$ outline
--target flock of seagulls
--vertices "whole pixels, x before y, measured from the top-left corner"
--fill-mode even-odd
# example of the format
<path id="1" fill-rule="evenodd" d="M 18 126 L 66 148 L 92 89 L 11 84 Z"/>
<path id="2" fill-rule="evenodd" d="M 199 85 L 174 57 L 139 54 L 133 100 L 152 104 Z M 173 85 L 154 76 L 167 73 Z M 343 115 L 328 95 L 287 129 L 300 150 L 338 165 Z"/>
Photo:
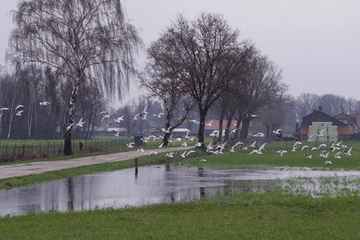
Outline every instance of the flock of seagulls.
<path id="1" fill-rule="evenodd" d="M 348 148 L 345 144 L 342 144 L 342 141 L 338 142 L 333 142 L 330 144 L 322 143 L 317 147 L 310 147 L 304 143 L 298 141 L 294 143 L 291 152 L 301 151 L 305 151 L 309 154 L 304 154 L 304 157 L 312 159 L 316 152 L 314 151 L 319 151 L 319 156 L 328 160 L 330 152 L 334 155 L 334 158 L 340 159 L 342 154 L 351 156 L 352 147 Z M 247 150 L 252 149 L 247 155 L 255 154 L 263 154 L 263 150 L 264 150 L 267 143 L 263 143 L 255 141 L 249 145 L 245 147 L 243 142 L 239 142 L 229 147 L 229 152 L 235 152 L 235 148 L 238 147 L 243 150 Z M 206 147 L 206 153 L 211 154 L 223 154 L 223 152 L 229 144 L 227 142 L 218 144 L 215 147 L 211 141 Z M 195 152 L 194 150 L 186 150 L 182 153 L 178 155 L 184 158 Z M 162 137 L 157 137 L 152 135 L 142 139 L 146 142 L 152 138 L 154 142 L 158 139 L 162 139 Z M 172 140 L 173 133 L 169 138 L 169 142 L 173 142 L 174 142 L 174 147 L 177 142 L 179 142 L 185 139 L 177 138 L 173 141 Z M 279 150 L 273 149 L 276 153 L 280 154 L 280 158 L 289 151 L 283 150 Z M 278 129 L 272 132 L 280 138 L 282 134 L 282 129 Z M 166 153 L 166 157 L 172 158 L 174 156 L 174 152 Z M 194 137 L 189 137 L 187 132 L 184 138 L 194 141 Z M 188 142 L 184 141 L 181 145 L 181 147 L 186 147 Z M 332 161 L 326 160 L 324 165 L 332 164 Z M 198 142 L 195 145 L 195 147 L 201 147 L 202 143 Z M 133 147 L 134 143 L 126 144 L 129 148 Z M 157 154 L 156 151 L 151 151 L 149 155 Z M 158 142 L 158 148 L 162 148 L 163 143 L 159 144 Z M 200 162 L 206 162 L 206 159 L 201 159 Z M 309 151 L 315 153 L 310 155 Z M 329 146 L 331 150 L 327 150 Z M 259 146 L 257 149 L 257 144 Z"/>

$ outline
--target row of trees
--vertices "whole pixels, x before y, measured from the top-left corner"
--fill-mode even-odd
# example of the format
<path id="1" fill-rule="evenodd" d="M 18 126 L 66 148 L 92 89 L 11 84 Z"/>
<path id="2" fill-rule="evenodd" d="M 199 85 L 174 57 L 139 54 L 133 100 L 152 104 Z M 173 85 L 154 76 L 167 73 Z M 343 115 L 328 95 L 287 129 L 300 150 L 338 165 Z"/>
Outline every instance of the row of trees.
<path id="1" fill-rule="evenodd" d="M 65 136 L 64 155 L 72 154 L 71 141 L 73 127 L 76 131 L 75 119 L 85 118 L 86 127 L 80 131 L 82 137 L 89 137 L 97 124 L 104 121 L 99 113 L 106 108 L 107 100 L 121 95 L 136 72 L 134 65 L 134 55 L 143 46 L 137 30 L 128 20 L 121 0 L 31 0 L 19 2 L 17 11 L 12 12 L 16 27 L 10 36 L 8 58 L 14 68 L 13 74 L 1 73 L 1 106 L 10 108 L 1 112 L 1 136 L 9 138 L 13 136 L 28 138 L 52 138 L 62 134 Z M 288 86 L 282 82 L 281 70 L 265 56 L 248 40 L 240 40 L 239 30 L 232 30 L 222 15 L 202 13 L 195 21 L 189 21 L 181 15 L 147 48 L 148 63 L 145 70 L 137 75 L 153 97 L 161 100 L 164 113 L 165 144 L 173 129 L 183 123 L 191 114 L 199 118 L 198 141 L 204 143 L 205 121 L 209 113 L 216 116 L 221 122 L 225 117 L 230 125 L 232 118 L 237 120 L 237 130 L 242 125 L 240 137 L 246 138 L 249 122 L 255 113 L 269 116 L 267 122 L 268 132 L 280 125 L 287 116 L 290 109 L 296 109 L 296 120 L 306 112 L 294 99 L 287 95 Z M 140 132 L 148 124 L 143 118 L 136 122 L 130 120 L 135 114 L 151 104 L 142 100 L 137 106 L 137 110 L 130 105 L 118 110 L 118 114 L 129 120 L 124 122 L 129 133 L 136 127 Z M 17 105 L 25 105 L 22 117 L 15 111 Z M 226 128 L 225 139 L 229 138 L 229 124 Z M 51 105 L 40 105 L 40 101 L 50 101 Z M 323 106 L 324 111 L 328 111 L 326 104 L 317 104 Z M 355 112 L 356 104 L 349 107 Z M 79 111 L 75 111 L 76 101 Z"/>
<path id="2" fill-rule="evenodd" d="M 171 132 L 181 121 L 170 127 L 170 120 L 172 116 L 172 112 L 178 102 L 186 98 L 188 103 L 183 109 L 185 114 L 181 119 L 185 119 L 189 109 L 195 105 L 199 118 L 199 127 L 198 134 L 199 142 L 204 143 L 204 135 L 205 121 L 210 108 L 218 109 L 218 117 L 221 123 L 226 115 L 229 125 L 234 117 L 238 120 L 237 129 L 243 122 L 241 136 L 246 138 L 248 126 L 253 114 L 268 106 L 273 106 L 277 103 L 282 103 L 290 98 L 286 96 L 287 86 L 282 81 L 281 70 L 258 50 L 254 46 L 250 41 L 243 40 L 239 41 L 239 31 L 231 29 L 221 14 L 203 14 L 195 21 L 189 21 L 180 15 L 176 19 L 147 50 L 149 60 L 146 70 L 140 77 L 143 86 L 147 87 L 153 95 L 161 98 L 166 107 L 167 117 L 166 128 Z M 228 139 L 230 126 L 226 127 L 225 139 Z M 167 140 L 165 136 L 165 145 Z"/>
<path id="3" fill-rule="evenodd" d="M 313 110 L 318 110 L 321 106 L 323 112 L 331 116 L 333 116 L 343 111 L 348 114 L 353 115 L 360 114 L 360 101 L 353 98 L 346 98 L 342 96 L 331 94 L 318 95 L 313 93 L 304 93 L 295 99 L 295 104 L 294 113 L 297 122 L 301 122 L 302 118 L 307 115 L 313 112 Z"/>
<path id="4" fill-rule="evenodd" d="M 2 71 L 0 74 L 0 108 L 7 108 L 9 109 L 0 111 L 0 137 L 10 139 L 48 139 L 61 138 L 64 136 L 67 117 L 68 100 L 70 96 L 69 88 L 71 88 L 71 84 L 59 80 L 56 75 L 51 74 L 50 69 L 43 71 L 33 66 L 23 69 L 18 69 L 15 73 L 11 74 Z M 83 128 L 75 127 L 75 138 L 89 138 L 94 131 L 96 126 L 102 118 L 97 114 L 107 106 L 106 102 L 101 91 L 97 88 L 86 85 L 79 90 L 78 109 L 73 117 L 78 121 L 82 116 L 86 121 Z M 39 105 L 44 102 L 48 102 L 50 104 Z M 21 114 L 17 115 L 18 110 L 22 110 Z M 15 108 L 19 106 L 23 106 L 17 109 Z"/>

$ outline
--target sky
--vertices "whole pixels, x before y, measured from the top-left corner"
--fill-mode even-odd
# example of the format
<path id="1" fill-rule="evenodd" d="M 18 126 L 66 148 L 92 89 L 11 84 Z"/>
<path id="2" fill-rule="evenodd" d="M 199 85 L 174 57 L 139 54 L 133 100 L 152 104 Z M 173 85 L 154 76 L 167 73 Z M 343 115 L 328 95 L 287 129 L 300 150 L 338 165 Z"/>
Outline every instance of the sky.
<path id="1" fill-rule="evenodd" d="M 360 100 L 359 82 L 360 78 L 360 17 L 358 13 L 360 6 L 360 0 L 256 0 L 181 0 L 123 0 L 128 17 L 133 25 L 141 30 L 141 36 L 145 44 L 145 49 L 152 42 L 157 40 L 160 33 L 170 26 L 178 14 L 183 14 L 188 20 L 195 20 L 202 12 L 222 14 L 232 29 L 240 29 L 240 39 L 250 39 L 260 51 L 282 69 L 283 82 L 289 85 L 288 93 L 296 97 L 303 93 L 314 93 L 321 95 L 330 93 L 346 97 L 352 97 Z M 18 2 L 17 0 L 0 0 L 0 65 L 6 65 L 4 60 L 10 32 L 13 27 L 10 11 L 15 10 Z M 141 54 L 138 62 L 139 70 L 145 65 L 145 54 Z M 137 95 L 136 87 L 133 86 L 129 95 Z"/>

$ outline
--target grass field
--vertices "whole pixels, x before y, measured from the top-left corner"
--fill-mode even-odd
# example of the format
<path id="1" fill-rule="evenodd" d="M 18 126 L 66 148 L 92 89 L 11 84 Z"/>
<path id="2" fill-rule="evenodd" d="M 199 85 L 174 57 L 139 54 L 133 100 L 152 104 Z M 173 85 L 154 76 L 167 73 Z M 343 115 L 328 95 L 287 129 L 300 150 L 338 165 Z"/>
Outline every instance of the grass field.
<path id="1" fill-rule="evenodd" d="M 225 196 L 179 203 L 154 205 L 139 207 L 130 207 L 122 209 L 99 209 L 85 212 L 51 213 L 30 213 L 26 216 L 6 217 L 0 219 L 0 239 L 132 239 L 359 239 L 360 235 L 358 228 L 359 224 L 360 204 L 359 191 L 344 190 L 337 198 L 323 193 L 322 198 L 314 198 L 309 195 L 295 194 L 279 189 L 275 189 L 261 194 L 249 193 L 235 193 Z M 340 159 L 336 159 L 331 152 L 328 159 L 319 156 L 319 151 L 291 152 L 292 143 L 288 148 L 288 152 L 282 157 L 272 149 L 286 148 L 283 142 L 275 142 L 267 144 L 262 155 L 255 154 L 249 155 L 250 150 L 236 149 L 234 153 L 226 152 L 222 155 L 206 154 L 200 150 L 197 156 L 185 159 L 178 157 L 173 161 L 181 160 L 180 164 L 187 166 L 198 166 L 208 168 L 240 168 L 246 166 L 254 166 L 263 169 L 270 169 L 275 166 L 282 167 L 286 170 L 286 166 L 303 168 L 307 167 L 326 170 L 342 169 L 349 170 L 360 170 L 360 155 L 358 142 L 347 141 L 346 145 L 355 147 L 350 157 L 342 154 Z M 108 171 L 134 166 L 134 161 L 126 161 L 119 163 L 110 163 L 59 171 L 47 174 L 57 174 L 64 177 L 92 172 Z M 164 154 L 159 154 L 155 156 L 147 156 L 139 159 L 139 164 L 158 164 L 168 161 Z M 305 158 L 304 153 L 313 155 L 313 159 Z M 333 165 L 324 165 L 326 160 L 332 161 Z M 206 159 L 208 162 L 201 162 L 200 159 Z"/>

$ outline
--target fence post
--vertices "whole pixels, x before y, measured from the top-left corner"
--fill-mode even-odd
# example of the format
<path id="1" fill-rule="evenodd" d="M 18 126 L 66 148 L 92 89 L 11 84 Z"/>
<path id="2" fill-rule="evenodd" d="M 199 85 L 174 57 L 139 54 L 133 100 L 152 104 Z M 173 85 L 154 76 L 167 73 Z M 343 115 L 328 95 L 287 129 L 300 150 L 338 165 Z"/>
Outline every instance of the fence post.
<path id="1" fill-rule="evenodd" d="M 138 174 L 138 158 L 135 158 L 135 176 L 139 175 Z"/>
<path id="2" fill-rule="evenodd" d="M 25 144 L 23 144 L 23 157 L 25 153 Z"/>
<path id="3" fill-rule="evenodd" d="M 39 144 L 39 151 L 41 154 L 41 141 Z"/>
<path id="4" fill-rule="evenodd" d="M 14 146 L 14 154 L 16 155 L 17 154 L 16 147 L 16 143 Z"/>
<path id="5" fill-rule="evenodd" d="M 7 156 L 7 151 L 8 145 L 6 145 L 5 150 L 6 150 L 5 153 Z"/>
<path id="6" fill-rule="evenodd" d="M 56 152 L 56 145 L 54 141 L 54 155 Z"/>
<path id="7" fill-rule="evenodd" d="M 49 151 L 50 143 L 48 141 L 47 154 L 48 155 L 49 155 Z"/>

